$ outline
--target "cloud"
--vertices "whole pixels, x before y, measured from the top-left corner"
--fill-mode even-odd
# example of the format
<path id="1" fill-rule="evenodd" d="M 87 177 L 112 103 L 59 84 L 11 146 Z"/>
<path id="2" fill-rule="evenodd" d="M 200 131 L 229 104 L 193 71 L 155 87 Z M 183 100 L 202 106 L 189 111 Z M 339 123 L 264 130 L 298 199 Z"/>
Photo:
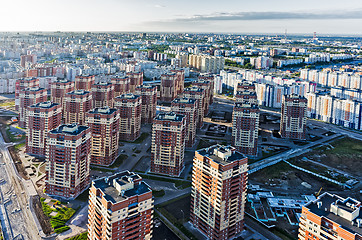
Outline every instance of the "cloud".
<path id="1" fill-rule="evenodd" d="M 165 8 L 167 6 L 157 4 L 153 7 L 160 8 Z"/>
<path id="2" fill-rule="evenodd" d="M 167 20 L 162 20 L 162 22 L 192 22 L 215 21 L 243 21 L 266 20 L 319 20 L 342 19 L 362 19 L 362 9 L 352 10 L 354 11 L 343 10 L 324 12 L 267 12 L 218 12 L 210 14 L 196 15 L 180 18 L 171 19 Z"/>

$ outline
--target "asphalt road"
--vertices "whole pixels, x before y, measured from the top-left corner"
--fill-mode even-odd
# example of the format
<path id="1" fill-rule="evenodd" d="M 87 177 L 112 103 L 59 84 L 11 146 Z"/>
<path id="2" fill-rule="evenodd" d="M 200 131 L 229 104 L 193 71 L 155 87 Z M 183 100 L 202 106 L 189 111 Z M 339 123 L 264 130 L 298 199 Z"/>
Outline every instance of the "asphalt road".
<path id="1" fill-rule="evenodd" d="M 14 165 L 7 148 L 8 144 L 5 143 L 3 138 L 0 133 L 0 144 L 1 160 L 0 171 L 1 177 L 4 181 L 0 186 L 4 201 L 1 203 L 5 208 L 7 215 L 10 228 L 11 229 L 7 229 L 8 236 L 17 237 L 21 237 L 25 240 L 31 240 L 40 239 L 38 228 L 37 228 L 32 214 L 28 206 L 29 198 L 26 187 L 24 187 L 22 179 L 18 176 Z"/>

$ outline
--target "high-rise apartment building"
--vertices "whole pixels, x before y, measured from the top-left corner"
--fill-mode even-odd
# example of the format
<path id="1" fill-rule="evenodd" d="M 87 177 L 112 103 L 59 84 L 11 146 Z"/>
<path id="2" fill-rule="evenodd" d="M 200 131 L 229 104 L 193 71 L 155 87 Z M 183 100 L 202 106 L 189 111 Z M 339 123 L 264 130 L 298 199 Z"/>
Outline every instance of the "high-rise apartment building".
<path id="1" fill-rule="evenodd" d="M 207 96 L 208 96 L 210 100 L 209 99 L 209 104 L 210 106 L 213 102 L 213 98 L 215 85 L 214 81 L 214 75 L 210 74 L 203 74 L 205 75 L 200 75 L 196 84 L 196 86 L 198 86 L 200 87 L 208 90 Z"/>
<path id="2" fill-rule="evenodd" d="M 129 72 L 125 74 L 127 75 L 125 76 L 129 77 L 130 81 L 129 90 L 131 93 L 134 93 L 136 87 L 143 84 L 143 72 Z"/>
<path id="3" fill-rule="evenodd" d="M 157 88 L 156 86 L 146 85 L 141 85 L 135 88 L 135 94 L 141 96 L 142 100 L 142 107 L 141 122 L 144 123 L 152 123 L 153 119 L 156 115 L 157 97 Z"/>
<path id="4" fill-rule="evenodd" d="M 100 108 L 105 107 L 107 106 L 112 108 L 114 103 L 114 87 L 112 83 L 106 82 L 100 82 L 92 85 L 92 92 L 93 108 Z"/>
<path id="5" fill-rule="evenodd" d="M 206 97 L 205 90 L 201 88 L 194 86 L 196 87 L 185 88 L 183 93 L 183 97 L 194 99 L 196 100 L 197 108 L 197 127 L 200 128 L 203 126 L 203 121 L 205 110 Z"/>
<path id="6" fill-rule="evenodd" d="M 291 95 L 284 95 L 282 104 L 281 113 L 280 131 L 283 138 L 300 139 L 306 139 L 306 123 L 307 119 L 306 117 L 307 103 L 307 99 L 298 95 L 293 94 Z"/>
<path id="7" fill-rule="evenodd" d="M 130 93 L 127 94 L 123 94 L 115 98 L 115 108 L 118 108 L 120 111 L 120 130 L 119 128 L 120 136 L 120 140 L 131 141 L 135 141 L 140 135 L 141 122 L 142 104 L 142 100 L 141 96 Z"/>
<path id="8" fill-rule="evenodd" d="M 68 125 L 61 125 L 57 128 L 48 132 L 46 159 L 47 163 L 46 168 L 46 179 L 45 190 L 46 194 L 53 196 L 58 196 L 67 199 L 74 199 L 85 190 L 88 188 L 90 179 L 89 175 L 90 158 L 91 140 L 90 127 L 74 124 Z"/>
<path id="9" fill-rule="evenodd" d="M 85 125 L 85 119 L 86 113 L 92 109 L 92 96 L 91 92 L 83 90 L 76 90 L 66 94 L 64 98 L 64 103 L 63 118 L 65 123 L 68 124 L 77 123 L 81 125 Z"/>
<path id="10" fill-rule="evenodd" d="M 234 148 L 229 146 L 214 145 L 208 148 L 197 150 L 194 157 L 192 179 L 191 206 L 190 220 L 192 224 L 210 239 L 215 240 L 224 240 L 231 239 L 236 236 L 244 230 L 244 211 L 246 199 L 247 176 L 248 166 L 248 159 Z"/>
<path id="11" fill-rule="evenodd" d="M 111 165 L 118 156 L 119 138 L 119 123 L 120 115 L 118 109 L 106 107 L 100 108 L 95 108 L 89 111 L 86 115 L 86 120 L 87 124 L 90 129 L 92 134 L 91 151 L 91 164 L 106 166 Z"/>
<path id="12" fill-rule="evenodd" d="M 361 202 L 349 197 L 345 198 L 332 194 L 326 192 L 321 195 L 315 200 L 308 203 L 302 207 L 302 213 L 300 218 L 298 239 L 301 240 L 323 239 L 334 240 L 344 239 L 353 240 L 362 240 L 362 217 Z"/>
<path id="13" fill-rule="evenodd" d="M 182 93 L 184 88 L 185 71 L 182 69 L 172 69 L 171 72 L 176 74 L 176 80 L 175 85 L 176 91 L 176 95 L 178 95 Z"/>
<path id="14" fill-rule="evenodd" d="M 258 104 L 257 95 L 255 91 L 245 90 L 241 90 L 243 91 L 237 91 L 236 95 L 235 96 L 235 102 L 243 103 L 244 102 L 248 102 L 252 104 Z"/>
<path id="15" fill-rule="evenodd" d="M 192 85 L 199 88 L 204 89 L 205 93 L 204 104 L 204 115 L 207 115 L 209 110 L 209 106 L 213 103 L 213 89 L 214 89 L 212 81 L 200 78 L 198 80 L 192 83 Z"/>
<path id="16" fill-rule="evenodd" d="M 178 77 L 176 73 L 170 73 L 166 74 L 162 74 L 161 76 L 160 95 L 160 100 L 164 102 L 170 102 L 173 100 L 177 97 L 177 93 Z"/>
<path id="17" fill-rule="evenodd" d="M 113 77 L 115 78 L 111 78 L 111 82 L 114 86 L 114 97 L 116 97 L 120 95 L 128 93 L 130 88 L 130 78 L 128 77 Z"/>
<path id="18" fill-rule="evenodd" d="M 60 106 L 63 106 L 64 102 L 64 98 L 67 93 L 74 91 L 74 82 L 69 80 L 57 80 L 51 83 L 51 100 L 52 102 L 60 104 Z"/>
<path id="19" fill-rule="evenodd" d="M 108 177 L 104 177 L 93 181 L 89 192 L 88 223 L 88 240 L 101 240 L 105 239 L 109 240 L 128 239 L 142 239 L 149 240 L 152 238 L 153 212 L 153 206 L 152 190 L 147 184 L 143 182 L 141 176 L 128 171 L 124 171 Z"/>
<path id="20" fill-rule="evenodd" d="M 20 58 L 20 65 L 24 68 L 28 67 L 27 65 L 29 64 L 30 66 L 36 63 L 37 61 L 37 56 L 34 54 L 30 54 L 28 55 L 21 55 Z"/>
<path id="21" fill-rule="evenodd" d="M 19 110 L 20 101 L 19 98 L 20 91 L 25 89 L 28 88 L 38 87 L 40 86 L 39 79 L 37 78 L 22 78 L 15 81 L 15 106 L 16 110 Z"/>
<path id="22" fill-rule="evenodd" d="M 92 86 L 95 82 L 95 76 L 93 75 L 80 75 L 75 77 L 75 90 L 83 90 L 91 92 Z"/>
<path id="23" fill-rule="evenodd" d="M 187 127 L 186 134 L 185 143 L 186 147 L 191 147 L 194 145 L 195 141 L 196 132 L 197 118 L 197 104 L 195 99 L 185 98 L 177 98 L 171 102 L 171 110 L 175 113 L 185 115 L 186 119 L 186 129 Z"/>
<path id="24" fill-rule="evenodd" d="M 258 105 L 247 102 L 240 103 L 236 102 L 233 109 L 233 114 L 232 121 L 233 125 L 232 130 L 232 143 L 240 153 L 252 156 L 257 156 L 258 137 L 259 119 L 260 113 Z"/>
<path id="25" fill-rule="evenodd" d="M 35 104 L 28 107 L 27 112 L 27 124 L 26 136 L 27 134 L 26 143 L 26 153 L 39 156 L 46 156 L 46 144 L 49 131 L 53 129 L 58 127 L 61 123 L 62 115 L 62 110 L 61 105 L 57 103 L 53 103 L 48 101 Z"/>
<path id="26" fill-rule="evenodd" d="M 190 55 L 189 58 L 189 66 L 197 69 L 203 73 L 219 73 L 221 69 L 222 70 L 224 69 L 225 61 L 224 57 L 219 57 L 202 54 L 200 55 Z"/>
<path id="27" fill-rule="evenodd" d="M 171 112 L 161 112 L 155 117 L 152 128 L 152 136 L 151 159 L 151 172 L 161 174 L 172 176 L 179 176 L 184 168 L 184 153 L 185 149 L 186 125 L 186 118 L 184 115 L 178 114 Z"/>
<path id="28" fill-rule="evenodd" d="M 19 127 L 26 128 L 27 110 L 28 107 L 34 104 L 47 101 L 47 90 L 43 88 L 37 87 L 31 87 L 19 91 L 19 121 L 18 123 Z"/>

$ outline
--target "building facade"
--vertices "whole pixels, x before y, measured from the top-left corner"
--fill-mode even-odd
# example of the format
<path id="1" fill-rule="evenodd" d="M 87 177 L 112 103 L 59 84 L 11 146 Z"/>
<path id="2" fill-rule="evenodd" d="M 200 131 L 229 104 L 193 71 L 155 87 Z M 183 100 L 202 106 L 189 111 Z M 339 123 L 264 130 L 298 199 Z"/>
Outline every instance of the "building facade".
<path id="1" fill-rule="evenodd" d="M 123 94 L 129 93 L 130 89 L 130 78 L 128 77 L 113 77 L 115 78 L 111 78 L 111 82 L 114 86 L 114 97 L 116 97 Z"/>
<path id="2" fill-rule="evenodd" d="M 27 112 L 26 149 L 26 153 L 30 154 L 44 157 L 46 154 L 46 144 L 49 131 L 53 129 L 58 127 L 61 123 L 62 117 L 62 110 L 61 105 L 57 103 L 47 102 L 41 102 L 28 107 Z"/>
<path id="3" fill-rule="evenodd" d="M 77 123 L 81 125 L 85 125 L 85 119 L 86 113 L 92 109 L 92 96 L 91 92 L 83 90 L 76 90 L 66 94 L 64 99 L 64 103 L 63 118 L 65 123 L 68 124 Z"/>
<path id="4" fill-rule="evenodd" d="M 234 148 L 229 146 L 214 145 L 208 148 L 202 149 L 195 152 L 193 164 L 192 183 L 190 220 L 194 227 L 195 227 L 210 239 L 215 240 L 224 240 L 231 239 L 241 233 L 244 229 L 244 213 L 246 198 L 248 159 Z"/>
<path id="5" fill-rule="evenodd" d="M 108 107 L 112 108 L 114 103 L 114 87 L 112 83 L 106 82 L 100 82 L 92 85 L 92 92 L 93 108 L 97 108 Z"/>
<path id="6" fill-rule="evenodd" d="M 75 90 L 83 90 L 91 92 L 92 86 L 95 82 L 95 76 L 93 75 L 80 75 L 75 77 Z"/>
<path id="7" fill-rule="evenodd" d="M 150 240 L 152 236 L 153 215 L 154 201 L 152 197 L 152 190 L 147 184 L 143 182 L 141 176 L 128 171 L 124 171 L 108 177 L 104 177 L 93 181 L 89 191 L 88 224 L 88 239 L 92 240 L 141 239 Z"/>
<path id="8" fill-rule="evenodd" d="M 127 72 L 126 74 L 128 78 L 129 76 L 130 81 L 129 90 L 131 93 L 134 93 L 136 87 L 143 84 L 143 72 Z"/>
<path id="9" fill-rule="evenodd" d="M 120 135 L 120 140 L 129 141 L 135 141 L 140 135 L 141 122 L 142 104 L 142 98 L 138 95 L 134 95 L 132 92 L 127 94 L 123 94 L 115 98 L 115 108 L 120 109 L 120 127 L 119 131 Z"/>
<path id="10" fill-rule="evenodd" d="M 283 138 L 299 139 L 303 140 L 306 139 L 306 123 L 307 119 L 306 117 L 307 103 L 307 99 L 298 95 L 284 95 L 282 105 L 281 114 L 280 131 Z"/>
<path id="11" fill-rule="evenodd" d="M 256 156 L 258 147 L 258 135 L 259 121 L 260 113 L 258 105 L 247 102 L 240 103 L 236 102 L 233 109 L 232 124 L 233 124 L 232 131 L 232 143 L 236 148 L 238 152 L 251 156 Z"/>
<path id="12" fill-rule="evenodd" d="M 142 100 L 142 107 L 141 122 L 144 123 L 152 123 L 153 119 L 156 115 L 157 97 L 157 88 L 156 86 L 146 85 L 141 85 L 135 88 L 135 94 L 141 96 Z"/>
<path id="13" fill-rule="evenodd" d="M 20 90 L 19 95 L 19 121 L 18 123 L 19 127 L 26 128 L 26 124 L 28 107 L 34 104 L 47 101 L 47 90 L 43 88 L 37 87 L 29 87 L 31 88 L 26 88 L 22 90 Z"/>
<path id="14" fill-rule="evenodd" d="M 185 115 L 186 119 L 186 129 L 187 127 L 185 143 L 186 147 L 192 147 L 195 143 L 196 132 L 197 120 L 197 104 L 195 99 L 183 98 L 177 98 L 171 102 L 171 110 L 175 113 Z"/>
<path id="15" fill-rule="evenodd" d="M 175 74 L 177 73 L 170 73 L 166 74 L 162 74 L 161 76 L 160 95 L 160 101 L 166 102 L 170 102 L 176 98 L 177 96 L 178 76 Z"/>
<path id="16" fill-rule="evenodd" d="M 151 158 L 151 172 L 161 174 L 172 176 L 179 176 L 182 171 L 184 167 L 184 153 L 185 149 L 186 125 L 186 118 L 184 115 L 178 114 L 171 112 L 161 112 L 155 117 L 152 128 L 152 135 Z"/>
<path id="17" fill-rule="evenodd" d="M 74 91 L 74 83 L 73 81 L 65 80 L 57 80 L 53 82 L 52 82 L 50 88 L 51 86 L 51 100 L 53 103 L 57 103 L 61 106 L 63 107 L 64 102 L 64 98 L 67 93 Z"/>
<path id="18" fill-rule="evenodd" d="M 87 125 L 90 129 L 92 134 L 90 163 L 97 165 L 108 166 L 112 164 L 118 156 L 119 138 L 119 123 L 120 115 L 118 109 L 106 107 L 100 108 L 95 108 L 89 111 L 86 115 L 86 119 Z"/>
<path id="19" fill-rule="evenodd" d="M 182 95 L 187 98 L 194 99 L 196 100 L 197 108 L 197 127 L 200 128 L 203 126 L 203 121 L 205 110 L 206 94 L 204 89 L 196 87 L 185 88 L 184 91 Z"/>
<path id="20" fill-rule="evenodd" d="M 58 196 L 67 199 L 74 199 L 85 190 L 89 187 L 90 180 L 89 175 L 91 140 L 91 133 L 89 127 L 76 124 L 72 124 L 68 125 L 61 125 L 57 128 L 49 131 L 47 140 L 46 163 L 46 176 L 45 193 L 52 196 Z"/>

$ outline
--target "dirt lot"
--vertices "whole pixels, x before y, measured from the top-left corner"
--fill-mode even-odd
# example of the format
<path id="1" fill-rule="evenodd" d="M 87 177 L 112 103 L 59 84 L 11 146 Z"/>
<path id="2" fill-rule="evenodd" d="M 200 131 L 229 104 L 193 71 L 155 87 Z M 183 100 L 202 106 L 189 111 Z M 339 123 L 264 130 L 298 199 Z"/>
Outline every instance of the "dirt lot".
<path id="1" fill-rule="evenodd" d="M 252 184 L 258 184 L 263 185 L 269 189 L 271 188 L 279 190 L 287 190 L 294 193 L 298 192 L 302 192 L 304 194 L 311 194 L 318 191 L 322 186 L 325 191 L 337 191 L 341 189 L 338 186 L 322 180 L 309 174 L 303 172 L 295 169 L 291 167 L 287 164 L 283 162 L 277 164 L 259 171 L 250 175 L 249 179 Z M 311 188 L 307 188 L 301 184 L 305 182 L 311 186 Z"/>

